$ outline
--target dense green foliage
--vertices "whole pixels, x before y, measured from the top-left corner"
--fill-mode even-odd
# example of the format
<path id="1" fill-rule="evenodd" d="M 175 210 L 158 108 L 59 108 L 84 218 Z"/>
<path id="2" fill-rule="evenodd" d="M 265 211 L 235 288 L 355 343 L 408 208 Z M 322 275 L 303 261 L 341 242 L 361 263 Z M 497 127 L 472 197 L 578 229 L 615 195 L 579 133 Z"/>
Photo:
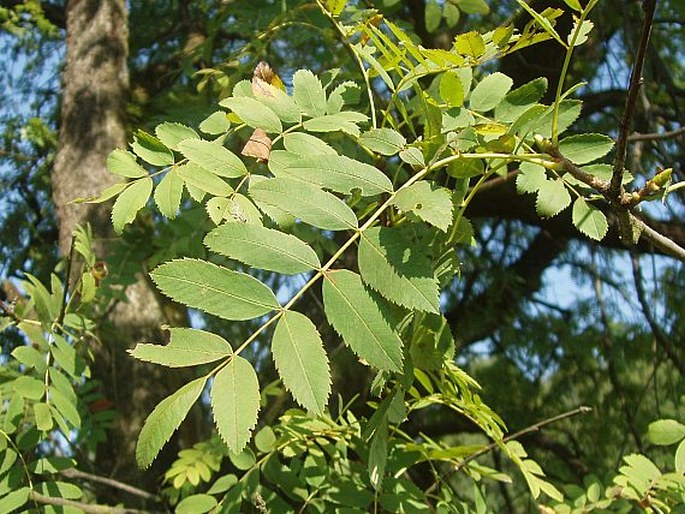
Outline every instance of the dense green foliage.
<path id="1" fill-rule="evenodd" d="M 681 301 L 682 268 L 659 256 L 662 322 L 655 322 L 636 267 L 636 296 L 651 327 L 618 313 L 612 320 L 602 288 L 625 290 L 614 267 L 620 259 L 591 248 L 570 263 L 591 278 L 596 298 L 572 306 L 512 311 L 486 296 L 484 284 L 520 303 L 523 277 L 506 272 L 551 225 L 534 235 L 520 225 L 476 222 L 469 211 L 495 182 L 514 181 L 518 194 L 532 197 L 536 220 L 556 220 L 563 234 L 604 245 L 618 229 L 627 244 L 648 240 L 665 253 L 636 209 L 658 198 L 645 212 L 679 208 L 671 199 L 683 190 L 671 170 L 642 172 L 613 153 L 616 134 L 581 117 L 583 85 L 572 74 L 573 54 L 594 36 L 592 18 L 603 2 L 566 0 L 564 8 L 539 10 L 519 1 L 526 23 L 462 31 L 444 48 L 425 47 L 407 25 L 392 20 L 400 6 L 388 1 L 385 18 L 352 2 L 304 3 L 287 12 L 272 4 L 261 13 L 268 22 L 258 37 L 213 54 L 209 42 L 190 52 L 179 68 L 216 57 L 218 63 L 190 73 L 195 81 L 168 91 L 152 102 L 133 99 L 131 111 L 140 117 L 129 148 L 111 151 L 106 166 L 120 180 L 97 197 L 75 200 L 97 204 L 112 200 L 111 223 L 125 243 L 110 243 L 109 274 L 92 249 L 99 246 L 88 226 L 76 230 L 71 253 L 50 275 L 51 254 L 42 248 L 21 283 L 13 305 L 3 301 L 2 460 L 0 464 L 0 513 L 14 509 L 85 512 L 100 501 L 88 483 L 99 478 L 87 472 L 116 415 L 92 374 L 102 325 L 143 261 L 158 292 L 191 310 L 192 327 L 165 327 L 169 342 L 131 341 L 130 357 L 183 374 L 185 382 L 149 412 L 134 450 L 138 466 L 148 469 L 194 408 L 213 429 L 166 466 L 160 491 L 125 490 L 154 510 L 161 504 L 178 512 L 528 512 L 535 504 L 544 512 L 682 512 L 685 504 L 685 429 L 682 420 Z M 553 84 L 543 76 L 520 83 L 493 65 L 550 41 L 565 62 Z M 439 3 L 426 1 L 422 30 L 430 34 L 489 9 L 481 0 Z M 243 66 L 237 59 L 264 56 L 263 42 L 291 24 L 317 28 L 313 57 L 302 56 L 312 34 L 285 38 L 281 49 L 275 42 L 268 60 L 284 71 L 285 81 L 265 63 Z M 255 11 L 241 3 L 207 32 L 236 29 Z M 525 440 L 548 425 L 557 438 Z M 468 319 L 487 332 L 467 340 Z M 3 13 L 9 27 L 21 34 L 21 19 Z M 53 38 L 41 14 L 34 24 Z M 497 329 L 487 329 L 499 315 L 505 319 Z M 612 193 L 614 176 L 626 188 Z M 507 426 L 522 429 L 507 437 Z"/>

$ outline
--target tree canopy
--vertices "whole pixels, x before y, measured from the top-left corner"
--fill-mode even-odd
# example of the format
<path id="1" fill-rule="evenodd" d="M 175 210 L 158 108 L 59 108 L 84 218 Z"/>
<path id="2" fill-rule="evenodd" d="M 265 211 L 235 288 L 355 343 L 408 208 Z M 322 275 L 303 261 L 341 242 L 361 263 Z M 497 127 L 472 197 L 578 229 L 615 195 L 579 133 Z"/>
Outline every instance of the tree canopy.
<path id="1" fill-rule="evenodd" d="M 682 312 L 685 252 L 683 173 L 685 70 L 682 2 L 591 0 L 487 2 L 483 0 L 341 1 L 337 0 L 125 2 L 121 0 L 48 2 L 0 0 L 0 40 L 9 68 L 0 78 L 0 178 L 6 192 L 0 201 L 1 249 L 0 512 L 249 512 L 681 512 L 685 503 L 685 422 L 682 415 L 685 323 Z"/>

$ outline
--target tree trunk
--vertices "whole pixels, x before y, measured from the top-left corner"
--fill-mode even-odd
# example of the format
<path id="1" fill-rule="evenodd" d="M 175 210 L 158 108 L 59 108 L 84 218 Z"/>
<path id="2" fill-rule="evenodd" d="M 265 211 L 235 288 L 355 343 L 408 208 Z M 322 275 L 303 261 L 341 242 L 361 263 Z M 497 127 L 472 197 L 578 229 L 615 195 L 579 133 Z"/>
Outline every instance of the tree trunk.
<path id="1" fill-rule="evenodd" d="M 126 145 L 126 127 L 125 118 L 129 81 L 127 62 L 128 52 L 128 22 L 125 0 L 71 0 L 66 4 L 67 60 L 63 75 L 60 136 L 52 177 L 53 198 L 58 218 L 60 249 L 67 256 L 74 226 L 88 222 L 92 225 L 98 255 L 104 259 L 112 233 L 109 219 L 110 205 L 76 205 L 67 203 L 77 197 L 95 196 L 115 180 L 107 171 L 105 165 L 109 151 Z M 135 464 L 135 446 L 138 434 L 146 417 L 160 400 L 178 386 L 180 375 L 162 376 L 160 368 L 139 363 L 128 356 L 126 349 L 136 342 L 159 340 L 160 326 L 165 323 L 175 326 L 187 324 L 184 309 L 167 309 L 146 278 L 143 265 L 136 283 L 126 288 L 127 301 L 116 304 L 106 324 L 99 327 L 101 344 L 94 346 L 93 377 L 101 382 L 103 395 L 114 402 L 118 415 L 107 442 L 97 449 L 96 472 L 153 491 L 159 486 L 156 473 L 142 473 Z M 116 491 L 103 489 L 97 492 L 100 500 L 118 502 L 124 500 Z M 178 446 L 170 448 L 160 466 L 161 470 L 174 456 Z"/>

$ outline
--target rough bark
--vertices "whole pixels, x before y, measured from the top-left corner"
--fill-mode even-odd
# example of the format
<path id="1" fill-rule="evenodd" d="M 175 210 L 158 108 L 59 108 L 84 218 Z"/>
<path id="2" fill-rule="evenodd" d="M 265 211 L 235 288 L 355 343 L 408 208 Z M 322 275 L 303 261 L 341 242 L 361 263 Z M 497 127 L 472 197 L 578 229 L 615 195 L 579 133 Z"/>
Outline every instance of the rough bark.
<path id="1" fill-rule="evenodd" d="M 58 219 L 60 248 L 65 256 L 68 252 L 72 232 L 77 224 L 87 222 L 91 223 L 97 243 L 96 252 L 103 258 L 111 242 L 110 205 L 76 205 L 68 203 L 75 198 L 96 195 L 114 180 L 105 167 L 107 155 L 116 147 L 124 147 L 126 142 L 125 110 L 129 84 L 127 63 L 128 51 L 128 24 L 125 0 L 70 0 L 66 7 L 67 59 L 63 77 L 59 146 L 52 174 L 53 197 Z M 141 473 L 135 463 L 134 452 L 137 435 L 145 418 L 158 402 L 175 387 L 158 369 L 136 362 L 127 355 L 126 349 L 138 341 L 159 340 L 159 328 L 164 322 L 177 326 L 186 322 L 183 311 L 166 309 L 145 277 L 145 271 L 142 266 L 138 281 L 126 289 L 127 302 L 121 302 L 113 308 L 107 322 L 102 324 L 101 344 L 94 346 L 93 376 L 101 381 L 103 394 L 114 402 L 118 415 L 107 443 L 98 448 L 96 462 L 97 472 L 153 491 L 159 486 L 155 482 L 157 473 Z M 121 501 L 114 491 L 98 491 L 100 497 L 108 500 Z"/>

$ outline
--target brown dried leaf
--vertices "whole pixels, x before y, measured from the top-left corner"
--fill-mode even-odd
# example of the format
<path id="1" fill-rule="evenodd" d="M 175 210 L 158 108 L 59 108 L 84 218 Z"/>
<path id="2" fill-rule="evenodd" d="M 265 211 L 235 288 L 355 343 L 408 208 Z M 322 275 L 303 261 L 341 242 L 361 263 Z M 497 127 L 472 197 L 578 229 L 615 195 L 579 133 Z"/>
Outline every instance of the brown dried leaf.
<path id="1" fill-rule="evenodd" d="M 269 158 L 272 141 L 263 129 L 256 128 L 241 152 L 242 155 L 255 158 L 260 162 L 267 162 Z"/>

